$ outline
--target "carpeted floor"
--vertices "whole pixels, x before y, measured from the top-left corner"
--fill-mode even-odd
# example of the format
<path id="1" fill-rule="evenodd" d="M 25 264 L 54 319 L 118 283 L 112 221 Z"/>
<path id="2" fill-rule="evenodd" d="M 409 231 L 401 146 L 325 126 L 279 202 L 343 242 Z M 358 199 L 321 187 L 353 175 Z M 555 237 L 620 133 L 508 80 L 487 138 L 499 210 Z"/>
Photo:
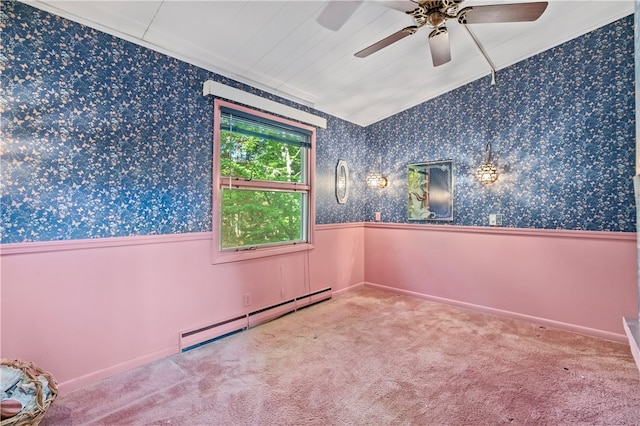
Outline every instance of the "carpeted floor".
<path id="1" fill-rule="evenodd" d="M 494 425 L 502 424 L 535 425 L 640 425 L 640 375 L 626 345 L 470 311 L 369 288 L 360 288 L 322 303 L 224 339 L 113 377 L 93 386 L 57 399 L 41 425 L 288 425 Z"/>

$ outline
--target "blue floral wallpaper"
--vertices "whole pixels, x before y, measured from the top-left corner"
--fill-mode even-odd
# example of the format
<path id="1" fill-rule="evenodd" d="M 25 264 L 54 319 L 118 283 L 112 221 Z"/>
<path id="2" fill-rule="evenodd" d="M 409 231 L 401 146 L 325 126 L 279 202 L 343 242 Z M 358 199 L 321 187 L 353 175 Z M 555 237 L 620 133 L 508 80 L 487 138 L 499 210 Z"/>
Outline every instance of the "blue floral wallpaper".
<path id="1" fill-rule="evenodd" d="M 16 2 L 3 2 L 0 13 L 2 85 L 0 91 L 3 135 L 1 149 L 1 207 L 0 239 L 3 243 L 211 231 L 212 133 L 213 101 L 202 95 L 202 82 L 211 79 L 324 116 L 329 120 L 331 129 L 317 132 L 317 218 L 319 223 L 326 223 L 337 217 L 339 222 L 362 221 L 365 193 L 353 190 L 349 205 L 337 205 L 333 188 L 335 166 L 339 157 L 354 165 L 365 148 L 364 128 L 292 103 L 156 52 Z"/>
<path id="2" fill-rule="evenodd" d="M 211 168 L 206 159 L 211 157 L 211 144 L 206 136 L 211 134 L 212 105 L 205 97 L 192 95 L 199 91 L 207 73 L 154 52 L 17 3 L 7 3 L 3 8 L 3 58 L 8 59 L 3 76 L 2 96 L 5 110 L 2 117 L 4 136 L 2 152 L 2 241 L 48 240 L 184 232 L 210 229 L 211 202 L 207 195 L 211 190 Z"/>
<path id="3" fill-rule="evenodd" d="M 368 194 L 365 179 L 366 173 L 361 172 L 363 154 L 367 149 L 365 128 L 330 116 L 325 116 L 328 120 L 327 129 L 319 131 L 316 153 L 316 224 L 323 224 L 357 222 L 365 221 L 365 215 L 364 208 Z M 335 192 L 335 170 L 339 159 L 346 160 L 349 170 L 349 197 L 347 204 L 338 204 Z"/>
<path id="4" fill-rule="evenodd" d="M 373 220 L 373 211 L 382 211 L 382 221 L 406 222 L 406 165 L 411 162 L 454 159 L 454 224 L 487 226 L 489 213 L 503 213 L 505 226 L 521 227 L 634 231 L 635 225 L 632 183 L 634 148 L 633 20 L 629 17 L 499 72 L 497 86 L 490 86 L 485 78 L 368 127 L 363 128 L 208 71 L 17 2 L 6 1 L 0 11 L 0 71 L 0 124 L 3 134 L 0 143 L 0 241 L 4 243 L 211 231 L 212 99 L 202 96 L 202 83 L 208 78 L 328 118 L 328 129 L 318 131 L 316 149 L 316 223 L 323 224 Z M 497 184 L 483 188 L 473 177 L 488 140 L 493 144 L 494 159 L 502 173 Z M 348 204 L 337 204 L 334 189 L 335 166 L 340 158 L 349 164 L 351 190 Z M 390 187 L 374 191 L 365 186 L 365 174 L 378 157 L 390 179 Z"/>
<path id="5" fill-rule="evenodd" d="M 490 213 L 503 214 L 503 227 L 620 231 L 635 232 L 635 211 L 632 180 L 635 156 L 634 45 L 634 18 L 628 17 L 497 72 L 497 85 L 490 86 L 489 76 L 367 127 L 367 139 L 370 144 L 369 161 L 381 155 L 391 183 L 389 188 L 373 192 L 367 201 L 367 220 L 373 220 L 373 211 L 381 211 L 383 221 L 407 222 L 407 163 L 450 159 L 454 161 L 454 219 L 450 225 L 488 226 Z M 501 173 L 496 184 L 485 186 L 475 179 L 475 170 L 482 162 L 487 142 L 492 144 L 492 158 Z"/>

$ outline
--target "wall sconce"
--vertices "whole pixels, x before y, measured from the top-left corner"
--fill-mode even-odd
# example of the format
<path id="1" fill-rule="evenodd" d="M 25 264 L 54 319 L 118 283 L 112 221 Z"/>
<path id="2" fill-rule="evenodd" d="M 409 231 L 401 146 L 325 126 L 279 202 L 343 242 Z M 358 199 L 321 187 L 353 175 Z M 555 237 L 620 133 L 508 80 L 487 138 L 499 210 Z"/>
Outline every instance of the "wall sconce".
<path id="1" fill-rule="evenodd" d="M 378 171 L 371 171 L 367 174 L 366 179 L 367 185 L 371 188 L 385 188 L 388 184 L 388 179 L 382 175 L 381 159 L 379 157 L 378 162 Z"/>
<path id="2" fill-rule="evenodd" d="M 371 188 L 385 188 L 388 184 L 388 180 L 386 177 L 382 176 L 377 172 L 369 172 L 366 177 L 366 181 L 368 186 Z"/>
<path id="3" fill-rule="evenodd" d="M 498 176 L 498 171 L 496 167 L 491 163 L 491 146 L 489 141 L 486 146 L 486 151 L 485 156 L 484 163 L 479 166 L 477 170 L 476 175 L 479 181 L 484 184 L 488 184 L 493 183 L 497 180 Z"/>

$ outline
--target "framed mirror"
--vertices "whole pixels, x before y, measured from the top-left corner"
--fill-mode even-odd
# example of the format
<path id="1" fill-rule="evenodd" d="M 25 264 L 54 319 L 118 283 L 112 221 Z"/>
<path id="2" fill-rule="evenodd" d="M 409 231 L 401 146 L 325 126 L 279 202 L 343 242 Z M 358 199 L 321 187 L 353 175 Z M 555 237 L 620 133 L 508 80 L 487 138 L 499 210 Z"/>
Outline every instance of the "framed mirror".
<path id="1" fill-rule="evenodd" d="M 343 160 L 339 160 L 336 167 L 335 186 L 336 197 L 339 204 L 344 204 L 347 202 L 349 195 L 349 171 L 347 163 Z"/>
<path id="2" fill-rule="evenodd" d="M 408 164 L 408 220 L 430 220 L 453 221 L 453 164 L 452 160 Z"/>

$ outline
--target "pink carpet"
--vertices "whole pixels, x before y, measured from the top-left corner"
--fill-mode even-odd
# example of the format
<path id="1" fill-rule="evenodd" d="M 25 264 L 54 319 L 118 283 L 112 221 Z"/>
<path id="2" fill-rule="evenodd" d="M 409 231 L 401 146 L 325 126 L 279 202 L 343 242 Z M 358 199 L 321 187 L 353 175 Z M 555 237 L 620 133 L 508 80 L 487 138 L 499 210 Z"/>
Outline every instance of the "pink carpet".
<path id="1" fill-rule="evenodd" d="M 640 425 L 640 375 L 627 345 L 506 319 L 369 288 L 363 288 L 183 354 L 176 355 L 111 378 L 93 386 L 57 399 L 41 425 L 417 425 L 489 425 L 506 424 L 529 425 Z"/>

